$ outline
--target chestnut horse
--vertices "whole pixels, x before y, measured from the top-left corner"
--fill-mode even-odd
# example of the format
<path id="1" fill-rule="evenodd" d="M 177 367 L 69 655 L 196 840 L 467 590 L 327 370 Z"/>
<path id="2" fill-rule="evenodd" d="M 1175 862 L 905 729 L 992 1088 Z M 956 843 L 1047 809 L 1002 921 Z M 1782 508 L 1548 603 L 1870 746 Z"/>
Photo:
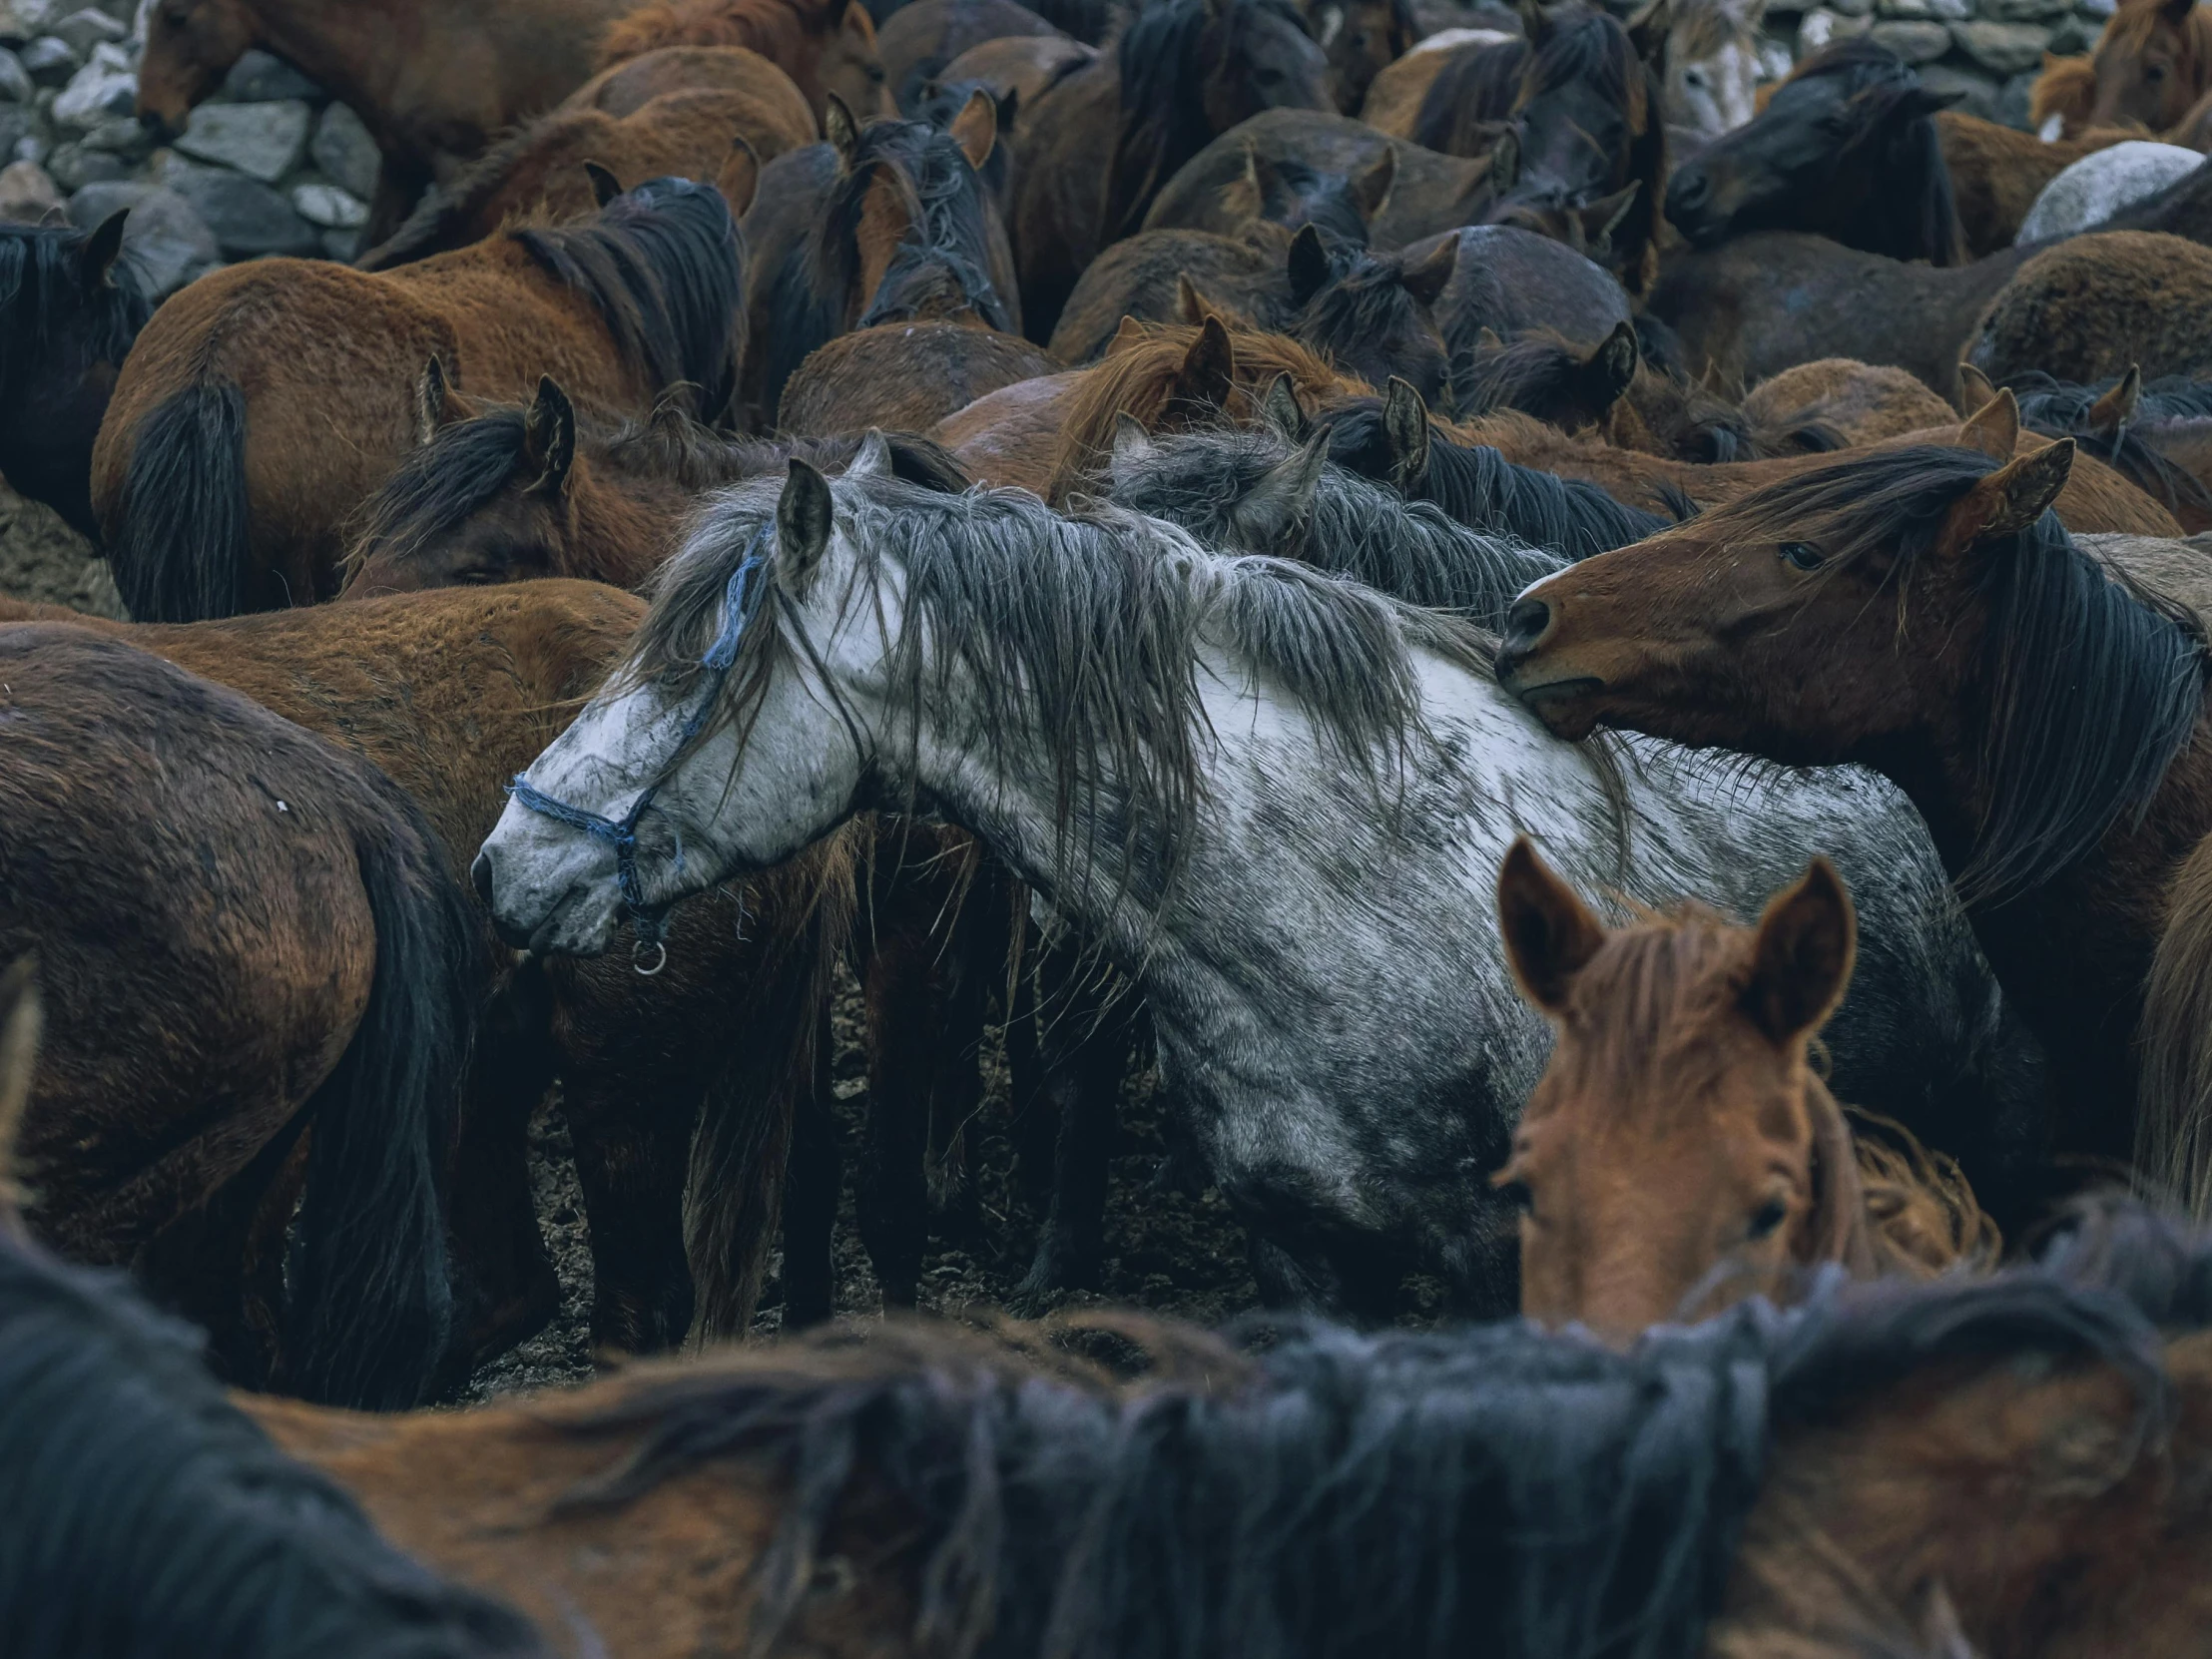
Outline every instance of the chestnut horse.
<path id="1" fill-rule="evenodd" d="M 94 451 L 93 496 L 126 604 L 140 621 L 186 621 L 309 602 L 335 592 L 347 517 L 420 438 L 416 393 L 425 359 L 434 355 L 473 394 L 522 397 L 549 371 L 594 405 L 643 414 L 670 385 L 697 385 L 704 415 L 718 415 L 731 398 L 742 342 L 742 246 L 725 202 L 713 186 L 659 179 L 614 200 L 592 223 L 527 229 L 386 274 L 364 274 L 321 262 L 273 260 L 232 267 L 187 288 L 157 313 L 127 361 Z"/>
<path id="2" fill-rule="evenodd" d="M 2070 138 L 2089 128 L 2129 127 L 2163 135 L 2190 125 L 2200 101 L 2212 90 L 2212 18 L 2193 0 L 2123 0 L 2106 22 L 2084 71 L 2081 59 L 2048 60 L 2034 91 L 2039 124 L 2055 117 L 2062 136 Z"/>
<path id="3" fill-rule="evenodd" d="M 872 19 L 859 0 L 650 0 L 630 8 L 606 33 L 597 64 L 604 70 L 665 47 L 734 46 L 750 49 L 783 70 L 803 93 L 818 123 L 827 131 L 829 100 L 833 96 L 860 118 L 897 114 L 877 51 Z"/>
<path id="4" fill-rule="evenodd" d="M 132 261 L 120 257 L 126 216 L 118 212 L 89 234 L 65 227 L 0 226 L 0 473 L 18 493 L 51 506 L 81 535 L 98 538 L 89 492 L 92 448 L 122 362 L 155 307 Z"/>
<path id="5" fill-rule="evenodd" d="M 1550 1326 L 1577 1323 L 1622 1344 L 1662 1321 L 1700 1318 L 1752 1295 L 1793 1301 L 1812 1267 L 1837 1262 L 1859 1277 L 1901 1272 L 1927 1277 L 1967 1260 L 1993 1267 L 2000 1241 L 1953 1166 L 1921 1155 L 1908 1135 L 1905 1157 L 1854 1130 L 1810 1062 L 1807 1049 L 1849 985 L 1856 945 L 1856 917 L 1841 878 L 1826 858 L 1816 858 L 1801 881 L 1772 899 L 1755 929 L 1693 904 L 1609 930 L 1522 837 L 1509 850 L 1499 873 L 1499 920 L 1517 985 L 1554 1025 L 1558 1043 L 1516 1129 L 1511 1158 L 1495 1179 L 1521 1206 L 1521 1312 Z"/>
<path id="6" fill-rule="evenodd" d="M 2066 480 L 2075 447 L 2065 440 L 2001 463 L 1981 451 L 1911 446 L 1876 450 L 1821 466 L 1530 588 L 1513 611 L 1498 673 L 1557 735 L 1579 740 L 1601 722 L 1809 765 L 1861 761 L 1893 777 L 1926 817 L 2001 985 L 2049 1051 L 2061 1089 L 2060 1151 L 2136 1161 L 2146 1179 L 2204 1205 L 2212 1180 L 2202 988 L 2212 981 L 2202 845 L 2212 826 L 2212 744 L 2204 733 L 2205 655 L 2198 621 L 2077 549 L 2048 507 Z"/>
<path id="7" fill-rule="evenodd" d="M 217 92 L 227 73 L 249 48 L 264 47 L 286 60 L 362 118 L 384 157 L 364 241 L 374 246 L 396 230 L 428 183 L 446 181 L 502 132 L 556 104 L 591 75 L 600 34 L 633 0 L 150 0 L 141 8 L 146 46 L 137 72 L 139 117 L 172 135 L 183 130 L 192 109 Z"/>
<path id="8" fill-rule="evenodd" d="M 7 689 L 9 763 L 0 779 L 0 951 L 41 954 L 48 1029 L 20 1141 L 36 1231 L 76 1260 L 133 1265 L 162 1295 L 211 1325 L 234 1378 L 341 1402 L 391 1409 L 421 1400 L 446 1348 L 451 1312 L 439 1187 L 478 1006 L 477 928 L 431 825 L 383 774 L 229 691 L 83 628 L 35 623 L 0 628 L 0 681 Z M 304 1176 L 282 1177 L 307 1130 Z"/>

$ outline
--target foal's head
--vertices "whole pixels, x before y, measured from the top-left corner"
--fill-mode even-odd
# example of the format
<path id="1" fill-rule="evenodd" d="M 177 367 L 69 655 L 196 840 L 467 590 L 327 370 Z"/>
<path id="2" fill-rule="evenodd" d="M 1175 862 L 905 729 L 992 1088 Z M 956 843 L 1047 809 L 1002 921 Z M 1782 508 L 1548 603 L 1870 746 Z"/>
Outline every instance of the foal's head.
<path id="1" fill-rule="evenodd" d="M 1834 867 L 1818 858 L 1798 883 L 1773 899 L 1757 927 L 1739 927 L 1698 906 L 1609 931 L 1522 838 L 1510 849 L 1499 877 L 1499 920 L 1517 982 L 1558 1032 L 1552 1059 L 1527 1104 L 1498 1184 L 1521 1202 L 1522 1312 L 1551 1325 L 1578 1322 L 1622 1342 L 1658 1322 L 1706 1315 L 1754 1293 L 1780 1298 L 1800 1269 L 1829 1261 L 1865 1270 L 1872 1266 L 1850 1129 L 1809 1064 L 1808 1044 L 1845 993 L 1855 953 L 1855 912 Z"/>

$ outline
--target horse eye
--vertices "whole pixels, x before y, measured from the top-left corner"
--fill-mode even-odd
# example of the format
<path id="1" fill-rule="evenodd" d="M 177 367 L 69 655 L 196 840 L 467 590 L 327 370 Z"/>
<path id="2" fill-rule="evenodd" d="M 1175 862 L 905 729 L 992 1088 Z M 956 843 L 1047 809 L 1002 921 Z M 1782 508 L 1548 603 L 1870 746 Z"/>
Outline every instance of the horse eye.
<path id="1" fill-rule="evenodd" d="M 1786 1203 L 1780 1197 L 1769 1200 L 1754 1213 L 1749 1223 L 1748 1236 L 1753 1241 L 1764 1239 L 1778 1230 L 1787 1218 L 1788 1210 Z"/>
<path id="2" fill-rule="evenodd" d="M 878 65 L 868 65 L 866 69 L 866 73 L 871 82 L 877 84 L 883 83 L 886 78 L 886 71 Z"/>
<path id="3" fill-rule="evenodd" d="M 1819 568 L 1825 560 L 1818 547 L 1802 542 L 1782 543 L 1778 548 L 1778 556 L 1795 568 L 1809 572 Z"/>
<path id="4" fill-rule="evenodd" d="M 1685 70 L 1683 76 L 1684 84 L 1694 90 L 1704 90 L 1708 83 L 1708 73 L 1701 67 L 1694 67 Z"/>
<path id="5" fill-rule="evenodd" d="M 2144 78 L 2147 83 L 2154 85 L 2162 81 L 2165 75 L 2165 68 L 2161 65 L 2152 64 L 2144 66 Z"/>

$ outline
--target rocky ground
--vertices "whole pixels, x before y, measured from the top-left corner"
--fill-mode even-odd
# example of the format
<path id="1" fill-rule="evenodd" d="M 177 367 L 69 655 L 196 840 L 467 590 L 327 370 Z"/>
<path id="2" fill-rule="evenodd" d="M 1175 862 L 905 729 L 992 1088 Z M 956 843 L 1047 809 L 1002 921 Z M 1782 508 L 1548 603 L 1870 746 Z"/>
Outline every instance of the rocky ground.
<path id="1" fill-rule="evenodd" d="M 122 618 L 124 611 L 106 563 L 88 543 L 47 507 L 19 496 L 0 479 L 0 595 L 42 603 L 63 605 L 109 617 Z"/>

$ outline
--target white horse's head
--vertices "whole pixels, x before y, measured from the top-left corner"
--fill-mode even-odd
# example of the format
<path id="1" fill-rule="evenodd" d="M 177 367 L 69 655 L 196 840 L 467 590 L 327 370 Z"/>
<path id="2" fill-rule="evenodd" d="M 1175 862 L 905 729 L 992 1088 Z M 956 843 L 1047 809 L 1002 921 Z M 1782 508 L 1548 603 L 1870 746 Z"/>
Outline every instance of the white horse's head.
<path id="1" fill-rule="evenodd" d="M 1658 0 L 1635 25 L 1641 45 L 1655 32 L 1663 32 L 1661 62 L 1667 123 L 1711 139 L 1748 123 L 1756 113 L 1756 89 L 1770 74 L 1761 49 L 1761 32 L 1766 0 Z"/>
<path id="2" fill-rule="evenodd" d="M 626 912 L 654 912 L 729 875 L 774 866 L 835 828 L 854 812 L 873 765 L 888 622 L 884 604 L 849 605 L 859 563 L 838 522 L 830 485 L 812 466 L 795 459 L 783 488 L 753 483 L 719 497 L 660 581 L 657 601 L 627 664 L 527 771 L 474 862 L 473 875 L 504 937 L 534 950 L 591 955 L 607 948 Z M 846 476 L 888 470 L 882 441 L 872 434 Z"/>

